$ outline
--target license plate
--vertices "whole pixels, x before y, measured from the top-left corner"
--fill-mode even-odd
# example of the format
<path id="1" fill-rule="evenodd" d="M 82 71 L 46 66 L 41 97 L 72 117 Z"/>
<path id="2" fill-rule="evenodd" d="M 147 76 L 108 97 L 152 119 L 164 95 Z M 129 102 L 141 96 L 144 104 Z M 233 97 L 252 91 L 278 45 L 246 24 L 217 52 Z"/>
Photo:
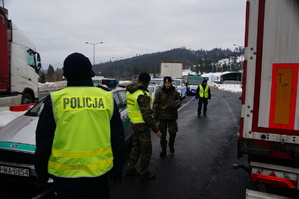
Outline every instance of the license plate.
<path id="1" fill-rule="evenodd" d="M 29 169 L 27 169 L 15 167 L 6 166 L 0 165 L 0 173 L 5 174 L 19 176 L 29 177 Z"/>

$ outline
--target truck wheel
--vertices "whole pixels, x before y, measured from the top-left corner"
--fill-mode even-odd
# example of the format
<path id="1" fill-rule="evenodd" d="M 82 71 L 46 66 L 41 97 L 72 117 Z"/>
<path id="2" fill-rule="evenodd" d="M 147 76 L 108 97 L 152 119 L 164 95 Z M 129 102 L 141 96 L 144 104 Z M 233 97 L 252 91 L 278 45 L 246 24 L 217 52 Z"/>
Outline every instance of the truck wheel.
<path id="1" fill-rule="evenodd" d="M 28 93 L 24 93 L 26 94 L 23 94 L 21 102 L 21 104 L 29 104 L 33 103 L 33 99 L 31 95 Z"/>

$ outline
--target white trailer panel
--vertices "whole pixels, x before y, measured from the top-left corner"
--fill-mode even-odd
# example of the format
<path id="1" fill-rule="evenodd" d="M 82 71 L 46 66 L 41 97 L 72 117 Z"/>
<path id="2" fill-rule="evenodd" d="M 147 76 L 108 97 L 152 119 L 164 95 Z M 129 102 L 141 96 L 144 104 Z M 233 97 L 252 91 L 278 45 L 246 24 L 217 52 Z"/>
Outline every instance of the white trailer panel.
<path id="1" fill-rule="evenodd" d="M 183 63 L 177 62 L 162 62 L 161 65 L 161 74 L 159 75 L 164 76 L 171 76 L 173 78 L 182 78 Z"/>
<path id="2" fill-rule="evenodd" d="M 298 81 L 299 65 L 299 58 L 298 54 L 299 50 L 299 22 L 298 18 L 299 2 L 296 0 L 248 0 L 247 5 L 248 12 L 247 19 L 247 40 L 245 45 L 246 77 L 243 83 L 244 95 L 245 99 L 242 100 L 243 134 L 243 138 L 252 138 L 252 132 L 281 135 L 282 134 L 294 136 L 299 135 L 299 98 L 296 96 L 299 91 Z M 287 139 L 278 139 L 282 141 Z M 259 139 L 264 140 L 261 136 Z"/>

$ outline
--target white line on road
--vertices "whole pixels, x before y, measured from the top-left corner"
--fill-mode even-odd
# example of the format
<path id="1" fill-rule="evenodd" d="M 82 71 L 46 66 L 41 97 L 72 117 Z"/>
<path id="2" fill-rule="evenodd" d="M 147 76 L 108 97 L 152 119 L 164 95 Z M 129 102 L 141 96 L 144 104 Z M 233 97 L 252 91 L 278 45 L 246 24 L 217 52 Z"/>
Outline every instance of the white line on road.
<path id="1" fill-rule="evenodd" d="M 190 103 L 195 97 L 195 96 L 191 98 L 187 103 L 183 103 L 183 105 L 177 110 L 179 111 Z"/>

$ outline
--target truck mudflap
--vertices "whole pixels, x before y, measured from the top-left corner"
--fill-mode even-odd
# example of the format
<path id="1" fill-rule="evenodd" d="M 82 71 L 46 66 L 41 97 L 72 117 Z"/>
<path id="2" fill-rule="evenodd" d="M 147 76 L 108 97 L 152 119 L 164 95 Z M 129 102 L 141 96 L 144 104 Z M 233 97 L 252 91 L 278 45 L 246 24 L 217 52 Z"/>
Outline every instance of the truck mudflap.
<path id="1" fill-rule="evenodd" d="M 253 161 L 249 163 L 251 168 L 250 177 L 251 181 L 263 183 L 268 184 L 276 185 L 281 187 L 285 187 L 298 190 L 299 174 L 299 169 L 283 166 L 258 162 L 253 162 Z"/>
<path id="2" fill-rule="evenodd" d="M 246 189 L 246 195 L 245 199 L 291 199 L 287 197 L 286 197 L 273 194 L 262 192 Z"/>

